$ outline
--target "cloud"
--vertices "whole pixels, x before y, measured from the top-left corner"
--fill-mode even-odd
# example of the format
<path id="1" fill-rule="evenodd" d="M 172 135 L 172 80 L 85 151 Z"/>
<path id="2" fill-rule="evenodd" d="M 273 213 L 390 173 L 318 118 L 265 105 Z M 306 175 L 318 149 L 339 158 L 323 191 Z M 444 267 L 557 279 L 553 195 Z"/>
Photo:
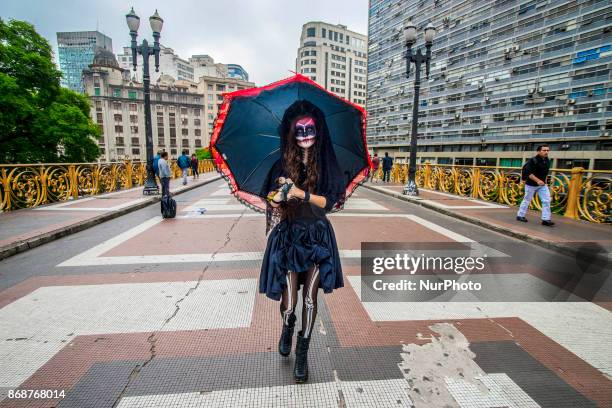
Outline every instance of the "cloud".
<path id="1" fill-rule="evenodd" d="M 162 43 L 166 46 L 173 48 L 178 55 L 186 59 L 194 54 L 210 54 L 216 62 L 241 64 L 249 73 L 250 79 L 258 85 L 263 85 L 290 75 L 289 70 L 295 70 L 295 61 L 302 25 L 309 21 L 323 21 L 334 24 L 339 23 L 346 25 L 351 30 L 367 34 L 368 1 L 364 0 L 313 0 L 303 1 L 279 0 L 176 0 L 172 2 L 157 0 L 133 0 L 129 2 L 115 0 L 101 1 L 86 1 L 64 0 L 45 1 L 1 0 L 0 13 L 4 18 L 15 18 L 31 22 L 44 37 L 56 48 L 56 31 L 95 30 L 97 25 L 100 31 L 112 38 L 115 54 L 129 44 L 129 36 L 124 17 L 132 5 L 142 20 L 138 37 L 152 39 L 148 18 L 157 8 L 164 21 L 162 33 Z"/>

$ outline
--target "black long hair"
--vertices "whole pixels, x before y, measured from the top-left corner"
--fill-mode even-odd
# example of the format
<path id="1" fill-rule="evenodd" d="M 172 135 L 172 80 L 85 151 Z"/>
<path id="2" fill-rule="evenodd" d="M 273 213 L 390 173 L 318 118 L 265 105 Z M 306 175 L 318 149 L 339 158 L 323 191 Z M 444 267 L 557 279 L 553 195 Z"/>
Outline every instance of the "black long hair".
<path id="1" fill-rule="evenodd" d="M 321 195 L 330 195 L 340 200 L 346 187 L 342 184 L 344 179 L 339 168 L 323 112 L 314 104 L 306 100 L 298 100 L 287 108 L 278 129 L 280 137 L 281 159 L 282 167 L 292 180 L 297 183 L 299 178 L 301 162 L 301 148 L 297 145 L 294 132 L 295 123 L 301 118 L 308 116 L 314 117 L 316 132 L 315 144 L 310 148 L 306 170 L 307 176 L 303 186 L 297 186 L 311 193 Z"/>

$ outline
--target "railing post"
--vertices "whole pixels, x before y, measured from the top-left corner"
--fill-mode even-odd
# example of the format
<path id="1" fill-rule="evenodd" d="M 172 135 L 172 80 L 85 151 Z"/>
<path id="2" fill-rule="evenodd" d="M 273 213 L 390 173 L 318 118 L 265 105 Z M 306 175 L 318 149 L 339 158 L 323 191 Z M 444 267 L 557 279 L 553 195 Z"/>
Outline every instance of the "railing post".
<path id="1" fill-rule="evenodd" d="M 131 160 L 125 160 L 124 163 L 126 175 L 126 182 L 124 188 L 124 189 L 128 189 L 132 187 L 132 165 Z"/>
<path id="2" fill-rule="evenodd" d="M 580 193 L 582 182 L 582 174 L 584 171 L 584 169 L 580 167 L 574 167 L 571 171 L 571 176 L 568 188 L 566 209 L 564 215 L 564 216 L 575 219 L 579 219 L 579 213 L 578 209 L 580 197 Z"/>
<path id="3" fill-rule="evenodd" d="M 499 203 L 503 203 L 505 202 L 506 188 L 506 176 L 504 172 L 498 168 L 495 170 L 497 173 L 497 182 L 498 187 L 497 202 Z"/>
<path id="4" fill-rule="evenodd" d="M 473 168 L 472 175 L 472 186 L 471 197 L 474 198 L 479 198 L 480 190 L 480 168 Z"/>
<path id="5" fill-rule="evenodd" d="M 431 164 L 427 161 L 425 164 L 424 174 L 423 181 L 423 187 L 428 189 L 432 189 L 431 176 Z"/>
<path id="6" fill-rule="evenodd" d="M 76 199 L 78 198 L 78 181 L 76 169 L 75 165 L 69 165 L 69 172 L 70 190 L 69 195 Z"/>

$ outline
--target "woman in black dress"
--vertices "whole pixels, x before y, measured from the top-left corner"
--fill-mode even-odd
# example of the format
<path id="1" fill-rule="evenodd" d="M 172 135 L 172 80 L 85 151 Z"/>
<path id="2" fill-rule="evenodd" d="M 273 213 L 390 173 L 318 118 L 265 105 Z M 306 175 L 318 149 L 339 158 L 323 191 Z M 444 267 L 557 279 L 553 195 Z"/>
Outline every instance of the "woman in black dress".
<path id="1" fill-rule="evenodd" d="M 332 226 L 325 214 L 335 208 L 341 208 L 345 198 L 345 188 L 330 139 L 323 114 L 316 106 L 306 100 L 299 100 L 286 110 L 279 129 L 281 140 L 281 157 L 270 171 L 266 182 L 265 193 L 268 197 L 267 225 L 268 239 L 260 274 L 259 291 L 272 299 L 281 301 L 280 310 L 283 323 L 278 349 L 281 355 L 288 356 L 291 351 L 293 331 L 296 319 L 295 312 L 298 288 L 302 286 L 302 323 L 297 338 L 294 374 L 296 382 L 305 382 L 308 377 L 307 354 L 317 312 L 317 296 L 319 287 L 327 294 L 343 286 L 343 279 L 340 258 Z M 280 221 L 271 229 L 274 218 Z"/>

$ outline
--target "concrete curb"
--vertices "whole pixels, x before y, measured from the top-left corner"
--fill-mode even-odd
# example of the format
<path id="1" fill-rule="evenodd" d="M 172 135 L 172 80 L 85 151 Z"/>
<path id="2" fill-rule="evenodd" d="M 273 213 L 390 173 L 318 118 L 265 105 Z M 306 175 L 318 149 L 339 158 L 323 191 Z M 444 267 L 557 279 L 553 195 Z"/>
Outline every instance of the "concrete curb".
<path id="1" fill-rule="evenodd" d="M 496 225 L 468 215 L 457 213 L 449 209 L 442 208 L 412 197 L 386 190 L 380 187 L 373 186 L 364 184 L 364 187 L 377 192 L 430 209 L 449 216 L 470 223 L 492 230 L 510 237 L 538 245 L 547 249 L 555 251 L 564 255 L 575 256 L 580 253 L 580 249 L 559 243 L 553 242 L 521 232 L 515 231 L 509 228 Z M 610 261 L 605 255 L 600 255 L 602 260 Z"/>
<path id="2" fill-rule="evenodd" d="M 154 196 L 146 200 L 130 206 L 70 225 L 33 237 L 0 247 L 0 260 L 7 258 L 11 256 L 28 250 L 63 237 L 73 234 L 92 227 L 99 224 L 138 210 L 160 201 L 162 196 Z M 217 181 L 223 178 L 219 176 L 205 182 L 181 188 L 172 194 L 174 196 Z"/>

